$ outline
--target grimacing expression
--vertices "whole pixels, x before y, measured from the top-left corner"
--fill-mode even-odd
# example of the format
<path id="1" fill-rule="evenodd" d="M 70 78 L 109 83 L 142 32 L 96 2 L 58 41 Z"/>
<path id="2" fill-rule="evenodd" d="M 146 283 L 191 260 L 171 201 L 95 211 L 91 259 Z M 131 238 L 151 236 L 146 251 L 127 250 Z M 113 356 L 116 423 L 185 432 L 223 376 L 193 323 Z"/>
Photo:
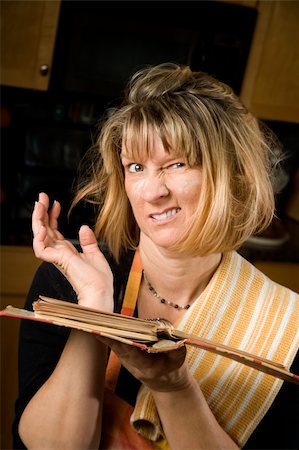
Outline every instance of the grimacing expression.
<path id="1" fill-rule="evenodd" d="M 176 243 L 197 209 L 201 188 L 202 175 L 200 168 L 192 168 L 188 166 L 182 157 L 178 157 L 174 153 L 166 152 L 159 136 L 153 131 L 150 154 L 137 161 L 130 159 L 124 148 L 121 154 L 121 160 L 124 167 L 125 177 L 125 188 L 136 220 L 141 231 L 157 245 L 166 248 Z"/>

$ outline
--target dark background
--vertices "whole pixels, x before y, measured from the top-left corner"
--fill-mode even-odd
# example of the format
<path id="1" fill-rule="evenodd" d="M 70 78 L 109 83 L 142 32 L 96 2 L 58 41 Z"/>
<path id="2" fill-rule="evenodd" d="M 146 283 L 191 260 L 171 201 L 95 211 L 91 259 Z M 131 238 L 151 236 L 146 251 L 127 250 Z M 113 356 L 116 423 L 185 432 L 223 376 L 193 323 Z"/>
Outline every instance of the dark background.
<path id="1" fill-rule="evenodd" d="M 256 10 L 238 5 L 213 2 L 139 1 L 128 2 L 106 1 L 62 1 L 59 23 L 49 90 L 45 92 L 1 86 L 1 244 L 31 245 L 30 219 L 33 205 L 39 191 L 46 191 L 52 200 L 57 199 L 64 205 L 59 227 L 69 239 L 77 239 L 77 233 L 80 223 L 93 223 L 93 211 L 83 205 L 77 208 L 68 222 L 67 213 L 77 180 L 77 170 L 81 159 L 95 140 L 100 120 L 105 111 L 121 102 L 125 85 L 129 77 L 138 69 L 149 64 L 172 62 L 190 65 L 192 69 L 205 71 L 231 86 L 239 95 L 256 21 Z M 283 168 L 285 185 L 277 198 L 278 213 L 282 215 L 293 175 L 298 165 L 298 124 L 282 122 L 267 122 L 277 134 L 287 155 Z M 296 261 L 298 254 L 290 248 L 284 257 L 281 252 L 278 257 Z"/>

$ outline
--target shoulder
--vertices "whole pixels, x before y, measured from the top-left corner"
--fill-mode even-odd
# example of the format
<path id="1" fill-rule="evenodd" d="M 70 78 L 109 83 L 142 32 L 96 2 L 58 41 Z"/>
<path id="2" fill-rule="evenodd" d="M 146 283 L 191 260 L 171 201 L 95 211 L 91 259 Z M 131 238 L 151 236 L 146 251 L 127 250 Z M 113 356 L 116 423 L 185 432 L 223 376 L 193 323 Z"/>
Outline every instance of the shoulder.
<path id="1" fill-rule="evenodd" d="M 265 298 L 289 299 L 299 305 L 299 294 L 273 280 L 238 253 L 234 251 L 224 255 L 223 259 L 226 270 L 230 273 L 231 280 L 234 280 L 240 284 L 246 284 L 250 286 L 252 291 L 253 290 L 259 295 L 263 294 Z"/>
<path id="2" fill-rule="evenodd" d="M 236 252 L 232 252 L 223 256 L 222 265 L 218 276 L 216 288 L 222 292 L 221 300 L 227 311 L 242 318 L 238 334 L 245 330 L 248 337 L 251 332 L 252 338 L 251 345 L 255 340 L 254 333 L 259 334 L 266 345 L 266 339 L 272 350 L 276 352 L 275 357 L 289 367 L 298 349 L 298 328 L 299 306 L 299 295 L 290 289 L 275 282 Z"/>

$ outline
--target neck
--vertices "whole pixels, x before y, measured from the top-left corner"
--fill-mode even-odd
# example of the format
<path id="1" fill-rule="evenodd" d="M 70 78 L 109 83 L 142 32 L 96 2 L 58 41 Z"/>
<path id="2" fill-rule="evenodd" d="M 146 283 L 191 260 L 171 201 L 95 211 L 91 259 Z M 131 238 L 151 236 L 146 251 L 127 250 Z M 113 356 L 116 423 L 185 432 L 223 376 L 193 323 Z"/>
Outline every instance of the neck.
<path id="1" fill-rule="evenodd" d="M 148 279 L 157 292 L 163 297 L 178 303 L 183 306 L 194 302 L 205 288 L 219 265 L 221 258 L 221 253 L 204 256 L 187 256 L 180 253 L 175 253 L 163 248 L 157 246 L 149 239 L 145 236 L 141 236 L 139 248 L 140 252 L 141 263 Z"/>

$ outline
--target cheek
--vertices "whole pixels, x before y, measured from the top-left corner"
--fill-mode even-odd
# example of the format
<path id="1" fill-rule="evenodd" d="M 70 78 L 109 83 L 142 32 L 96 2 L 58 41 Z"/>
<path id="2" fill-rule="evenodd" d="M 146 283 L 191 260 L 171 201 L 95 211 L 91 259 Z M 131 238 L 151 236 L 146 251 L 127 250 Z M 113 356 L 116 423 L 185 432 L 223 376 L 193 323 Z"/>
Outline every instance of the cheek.
<path id="1" fill-rule="evenodd" d="M 180 183 L 177 184 L 176 190 L 179 195 L 188 197 L 190 199 L 194 197 L 198 199 L 201 189 L 201 180 L 192 178 L 184 180 Z"/>
<path id="2" fill-rule="evenodd" d="M 134 183 L 129 182 L 125 182 L 125 186 L 126 192 L 130 202 L 133 203 L 139 200 L 140 199 L 145 188 L 145 180 L 135 180 Z"/>

